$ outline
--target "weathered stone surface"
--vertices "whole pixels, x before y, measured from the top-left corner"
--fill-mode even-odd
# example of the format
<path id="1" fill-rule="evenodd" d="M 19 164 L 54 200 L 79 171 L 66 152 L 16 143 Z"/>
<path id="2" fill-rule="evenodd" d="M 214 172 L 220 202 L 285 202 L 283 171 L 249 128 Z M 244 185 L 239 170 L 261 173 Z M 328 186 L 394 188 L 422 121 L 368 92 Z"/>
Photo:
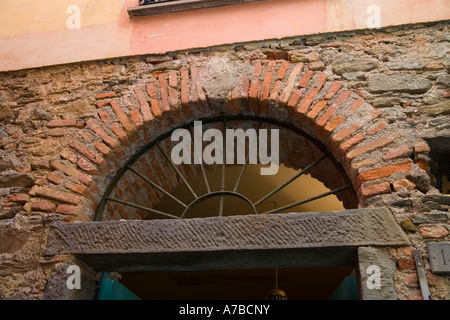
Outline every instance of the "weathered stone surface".
<path id="1" fill-rule="evenodd" d="M 450 87 L 450 75 L 446 74 L 442 74 L 438 76 L 436 80 L 436 84 L 445 86 L 446 87 Z"/>
<path id="2" fill-rule="evenodd" d="M 434 89 L 436 90 L 430 90 L 424 94 L 424 102 L 429 105 L 435 104 L 441 101 L 441 100 L 444 95 L 444 91 L 439 89 Z"/>
<path id="3" fill-rule="evenodd" d="M 354 248 L 363 245 L 386 245 L 391 246 L 408 245 L 409 241 L 388 210 L 383 208 L 349 210 L 334 212 L 310 213 L 296 213 L 272 215 L 258 215 L 218 217 L 199 219 L 137 221 L 91 222 L 80 224 L 55 224 L 51 230 L 46 254 L 50 255 L 61 254 L 77 254 L 94 267 L 107 264 L 108 259 L 116 259 L 128 267 L 135 267 L 145 261 L 154 263 L 154 257 L 174 252 L 200 256 L 217 253 L 223 257 L 237 255 L 241 257 L 246 252 L 250 255 L 256 251 L 267 255 L 271 252 L 295 252 L 295 259 L 300 259 L 302 252 L 306 255 L 320 255 L 322 249 L 336 250 Z M 330 263 L 325 256 L 315 262 L 321 261 L 325 264 Z M 312 263 L 310 259 L 305 259 L 305 263 Z M 142 253 L 142 259 L 135 259 Z"/>
<path id="4" fill-rule="evenodd" d="M 365 73 L 363 72 L 351 72 L 349 73 L 345 73 L 342 75 L 344 79 L 352 81 L 364 81 L 365 79 Z"/>
<path id="5" fill-rule="evenodd" d="M 22 232 L 10 224 L 4 224 L 0 226 L 0 254 L 4 253 L 17 251 L 21 248 L 28 237 L 27 233 Z"/>
<path id="6" fill-rule="evenodd" d="M 410 219 L 405 219 L 401 221 L 401 225 L 404 230 L 414 232 L 419 231 Z"/>
<path id="7" fill-rule="evenodd" d="M 289 54 L 289 59 L 292 63 L 296 63 L 301 62 L 306 63 L 314 61 L 318 61 L 320 57 L 320 54 L 316 51 L 311 52 L 307 53 L 300 52 L 296 51 L 291 51 Z"/>
<path id="8" fill-rule="evenodd" d="M 407 61 L 403 62 L 392 62 L 387 64 L 388 68 L 392 70 L 422 70 L 424 66 L 425 65 L 421 62 L 417 61 Z"/>
<path id="9" fill-rule="evenodd" d="M 157 71 L 174 70 L 178 70 L 181 68 L 181 64 L 180 61 L 165 61 L 167 62 L 160 63 L 154 66 L 152 70 L 153 71 Z"/>
<path id="10" fill-rule="evenodd" d="M 407 75 L 392 75 L 378 74 L 370 77 L 368 81 L 368 88 L 369 92 L 373 93 L 394 92 L 417 93 L 423 93 L 428 91 L 431 87 L 431 83 L 429 80 L 419 76 L 406 74 Z"/>
<path id="11" fill-rule="evenodd" d="M 335 74 L 342 75 L 346 73 L 359 72 L 365 72 L 370 71 L 378 67 L 379 63 L 378 60 L 371 58 L 355 58 L 351 56 L 346 56 L 334 62 L 332 66 L 332 69 Z"/>
<path id="12" fill-rule="evenodd" d="M 425 214 L 417 214 L 412 217 L 412 221 L 416 224 L 428 224 L 439 223 L 443 223 L 447 222 L 448 218 L 446 213 L 427 213 Z"/>
<path id="13" fill-rule="evenodd" d="M 7 172 L 2 172 L 0 175 L 0 188 L 15 187 L 30 187 L 34 184 L 34 180 L 31 174 L 27 173 L 23 173 L 15 171 L 5 171 Z"/>
<path id="14" fill-rule="evenodd" d="M 400 104 L 401 100 L 400 98 L 396 97 L 381 97 L 376 99 L 372 102 L 372 105 L 377 108 L 390 107 L 392 107 Z"/>
<path id="15" fill-rule="evenodd" d="M 419 109 L 419 112 L 424 115 L 431 116 L 439 116 L 450 115 L 450 100 L 445 100 L 436 104 L 427 106 L 424 106 Z"/>
<path id="16" fill-rule="evenodd" d="M 360 295 L 363 300 L 397 300 L 398 298 L 394 286 L 394 279 L 396 271 L 396 263 L 390 258 L 389 249 L 376 248 L 370 247 L 360 247 L 358 250 L 358 272 L 361 280 Z M 369 267 L 375 268 L 379 268 L 380 272 L 380 284 L 379 288 L 370 289 L 373 282 L 371 276 L 374 276 L 373 270 L 370 270 Z"/>
<path id="17" fill-rule="evenodd" d="M 75 263 L 71 264 L 65 263 L 57 266 L 52 269 L 50 278 L 44 292 L 43 300 L 90 300 L 94 299 L 96 288 L 95 272 L 85 267 Z M 68 277 L 72 274 L 67 273 L 68 268 L 73 265 L 80 267 L 80 289 L 68 289 L 67 284 Z"/>
<path id="18" fill-rule="evenodd" d="M 431 201 L 439 203 L 445 205 L 450 205 L 450 196 L 448 195 L 426 195 L 422 197 L 422 201 L 424 202 Z"/>

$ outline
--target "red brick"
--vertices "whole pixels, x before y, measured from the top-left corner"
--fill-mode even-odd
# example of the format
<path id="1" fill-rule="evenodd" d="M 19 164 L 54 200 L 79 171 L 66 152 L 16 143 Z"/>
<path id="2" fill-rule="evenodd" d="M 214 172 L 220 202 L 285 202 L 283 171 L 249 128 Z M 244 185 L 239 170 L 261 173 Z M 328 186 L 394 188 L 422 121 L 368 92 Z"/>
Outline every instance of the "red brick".
<path id="1" fill-rule="evenodd" d="M 171 90 L 173 89 L 169 90 L 169 103 L 172 107 L 177 108 L 179 107 L 178 99 L 178 95 L 176 90 Z"/>
<path id="2" fill-rule="evenodd" d="M 89 185 L 92 181 L 92 179 L 87 175 L 81 172 L 69 165 L 63 163 L 57 160 L 51 162 L 52 167 L 63 172 L 67 175 L 72 177 L 78 180 L 87 185 Z"/>
<path id="3" fill-rule="evenodd" d="M 280 95 L 279 100 L 279 101 L 282 105 L 286 105 L 295 86 L 297 78 L 302 71 L 303 69 L 303 65 L 304 64 L 300 63 L 295 65 L 288 78 L 286 86 Z"/>
<path id="4" fill-rule="evenodd" d="M 260 76 L 262 72 L 262 64 L 260 60 L 257 60 L 254 64 L 254 66 L 253 77 L 256 78 Z"/>
<path id="5" fill-rule="evenodd" d="M 383 136 L 377 139 L 367 143 L 364 145 L 356 148 L 348 153 L 346 156 L 348 159 L 352 159 L 361 154 L 366 153 L 372 151 L 389 144 L 401 137 L 401 136 L 398 132 L 394 132 Z"/>
<path id="6" fill-rule="evenodd" d="M 340 144 L 338 148 L 341 156 L 345 154 L 349 149 L 353 147 L 359 143 L 364 140 L 364 136 L 360 133 L 357 134 L 345 141 Z"/>
<path id="7" fill-rule="evenodd" d="M 441 239 L 447 237 L 449 233 L 446 227 L 438 225 L 434 226 L 423 226 L 419 228 L 420 235 L 424 238 L 427 239 Z"/>
<path id="8" fill-rule="evenodd" d="M 259 115 L 260 113 L 260 108 L 258 103 L 258 99 L 259 85 L 260 84 L 259 80 L 253 80 L 250 86 L 249 92 L 248 94 L 250 103 L 252 110 L 255 115 Z"/>
<path id="9" fill-rule="evenodd" d="M 356 124 L 353 124 L 348 127 L 342 129 L 333 135 L 331 139 L 332 139 L 332 143 L 336 143 L 336 144 L 341 142 L 358 130 L 362 127 L 362 124 L 358 123 L 354 123 Z"/>
<path id="10" fill-rule="evenodd" d="M 241 107 L 241 105 L 239 97 L 239 88 L 235 88 L 232 92 L 231 95 L 231 99 L 233 107 L 235 111 L 235 112 L 239 113 L 243 111 L 244 111 Z"/>
<path id="11" fill-rule="evenodd" d="M 79 130 L 78 133 L 78 135 L 82 137 L 86 142 L 92 142 L 93 140 L 93 136 L 85 130 Z"/>
<path id="12" fill-rule="evenodd" d="M 125 130 L 129 133 L 134 133 L 134 128 L 130 121 L 128 117 L 122 109 L 117 101 L 113 100 L 112 102 L 111 100 L 111 106 L 118 119 L 123 126 Z"/>
<path id="13" fill-rule="evenodd" d="M 47 180 L 55 184 L 60 184 L 64 180 L 62 176 L 56 172 L 51 172 L 46 176 Z"/>
<path id="14" fill-rule="evenodd" d="M 78 124 L 77 123 L 76 119 L 54 119 L 56 120 L 51 120 L 51 121 L 47 123 L 47 126 L 51 128 L 60 127 L 74 127 Z"/>
<path id="15" fill-rule="evenodd" d="M 342 123 L 345 121 L 345 117 L 341 115 L 336 115 L 328 124 L 319 132 L 323 135 L 327 137 L 331 135 L 334 130 Z"/>
<path id="16" fill-rule="evenodd" d="M 295 90 L 293 94 L 287 105 L 287 108 L 290 115 L 294 115 L 296 110 L 297 110 L 297 105 L 302 95 L 302 91 L 299 89 L 297 90 Z"/>
<path id="17" fill-rule="evenodd" d="M 101 99 L 112 98 L 116 96 L 116 93 L 114 92 L 104 92 L 96 94 L 95 99 Z"/>
<path id="18" fill-rule="evenodd" d="M 126 134 L 119 123 L 114 123 L 110 126 L 111 128 L 111 129 L 118 138 L 120 142 L 123 146 L 130 146 L 130 143 Z"/>
<path id="19" fill-rule="evenodd" d="M 150 107 L 145 96 L 144 92 L 142 91 L 140 87 L 135 87 L 135 90 L 134 90 L 140 106 L 141 113 L 143 117 L 144 122 L 148 122 L 152 120 L 153 120 L 153 116 L 150 110 Z"/>
<path id="20" fill-rule="evenodd" d="M 111 121 L 110 116 L 108 112 L 100 111 L 98 111 L 99 116 L 102 121 L 106 124 L 109 124 Z"/>
<path id="21" fill-rule="evenodd" d="M 359 191 L 359 195 L 362 200 L 364 200 L 373 196 L 390 193 L 391 192 L 390 185 L 388 182 L 383 182 L 383 183 L 371 185 L 366 187 L 361 187 Z"/>
<path id="22" fill-rule="evenodd" d="M 308 84 L 314 73 L 313 71 L 307 71 L 300 80 L 298 86 L 302 88 L 305 88 Z"/>
<path id="23" fill-rule="evenodd" d="M 414 162 L 418 165 L 419 168 L 423 170 L 428 171 L 429 167 L 427 162 L 425 160 L 421 159 L 418 160 Z"/>
<path id="24" fill-rule="evenodd" d="M 232 91 L 228 92 L 225 104 L 226 109 L 230 112 L 234 112 L 235 111 L 232 100 L 232 92 L 230 92 Z"/>
<path id="25" fill-rule="evenodd" d="M 48 135 L 54 137 L 59 137 L 67 135 L 67 130 L 64 128 L 52 128 L 48 130 Z"/>
<path id="26" fill-rule="evenodd" d="M 273 75 L 275 71 L 276 63 L 276 61 L 269 61 L 267 66 L 263 83 L 262 82 L 260 97 L 261 111 L 264 113 L 268 113 L 268 99 Z"/>
<path id="27" fill-rule="evenodd" d="M 81 203 L 81 199 L 79 196 L 69 192 L 62 191 L 55 189 L 47 187 L 39 186 L 35 186 L 30 191 L 37 195 L 45 198 L 62 202 L 77 205 Z"/>
<path id="28" fill-rule="evenodd" d="M 373 120 L 379 117 L 382 113 L 382 111 L 378 109 L 372 108 L 371 113 L 371 119 Z"/>
<path id="29" fill-rule="evenodd" d="M 360 96 L 359 98 L 358 98 L 351 104 L 350 109 L 352 113 L 353 111 L 353 113 L 357 111 L 361 107 L 365 104 L 364 98 L 363 100 Z"/>
<path id="30" fill-rule="evenodd" d="M 134 109 L 130 110 L 130 116 L 133 122 L 136 127 L 136 128 L 141 129 L 143 126 L 143 122 L 141 118 L 138 110 L 137 109 Z"/>
<path id="31" fill-rule="evenodd" d="M 337 92 L 342 88 L 342 82 L 340 81 L 336 81 L 330 86 L 327 92 L 323 98 L 325 100 L 329 100 L 333 97 L 334 97 Z"/>
<path id="32" fill-rule="evenodd" d="M 156 98 L 158 97 L 157 92 L 158 94 L 157 87 L 155 79 L 151 79 L 146 85 L 146 90 L 150 98 Z"/>
<path id="33" fill-rule="evenodd" d="M 86 157 L 90 160 L 97 164 L 102 164 L 105 160 L 99 155 L 80 142 L 76 140 L 70 140 L 69 142 L 69 146 L 76 150 Z"/>
<path id="34" fill-rule="evenodd" d="M 13 202 L 23 204 L 29 201 L 30 200 L 30 196 L 27 194 L 8 194 L 4 200 L 5 203 L 8 203 Z"/>
<path id="35" fill-rule="evenodd" d="M 32 210 L 36 211 L 47 212 L 54 212 L 57 206 L 56 205 L 56 204 L 50 201 L 46 200 L 37 200 L 32 203 Z"/>
<path id="36" fill-rule="evenodd" d="M 86 186 L 76 183 L 71 182 L 67 182 L 65 185 L 65 189 L 66 188 L 69 190 L 82 195 L 86 195 L 86 194 L 88 190 Z"/>
<path id="37" fill-rule="evenodd" d="M 280 80 L 284 78 L 290 65 L 290 63 L 286 61 L 282 61 L 282 62 L 279 67 L 277 75 L 277 79 Z"/>
<path id="38" fill-rule="evenodd" d="M 398 258 L 398 268 L 400 271 L 405 270 L 415 270 L 416 268 L 415 260 L 410 258 L 405 258 L 402 257 Z"/>
<path id="39" fill-rule="evenodd" d="M 280 81 L 276 81 L 273 87 L 269 97 L 269 100 L 274 101 L 276 101 L 277 98 L 281 88 L 282 84 L 282 82 Z"/>
<path id="40" fill-rule="evenodd" d="M 181 103 L 183 108 L 188 108 L 189 106 L 189 84 L 188 86 L 189 73 L 188 69 L 186 67 L 182 67 L 180 70 L 181 83 L 180 84 L 180 95 Z"/>
<path id="41" fill-rule="evenodd" d="M 77 215 L 77 213 L 78 207 L 73 205 L 59 205 L 56 210 L 56 213 L 67 215 Z"/>
<path id="42" fill-rule="evenodd" d="M 380 162 L 381 162 L 380 158 L 369 158 L 356 162 L 352 162 L 352 163 L 351 167 L 353 171 L 356 171 L 362 168 L 364 168 L 372 166 Z"/>
<path id="43" fill-rule="evenodd" d="M 91 175 L 99 175 L 99 173 L 96 167 L 90 162 L 86 159 L 84 158 L 80 158 L 77 162 L 78 167 Z"/>
<path id="44" fill-rule="evenodd" d="M 310 112 L 307 113 L 306 119 L 309 126 L 313 126 L 316 118 L 324 108 L 327 104 L 327 101 L 321 100 L 314 105 Z M 303 119 L 303 115 L 299 116 Z M 303 122 L 302 120 L 301 123 Z"/>
<path id="45" fill-rule="evenodd" d="M 158 77 L 158 82 L 159 84 L 161 97 L 162 109 L 164 112 L 169 111 L 170 111 L 170 107 L 168 97 L 168 91 L 165 74 L 160 74 Z"/>
<path id="46" fill-rule="evenodd" d="M 91 120 L 87 120 L 86 125 L 91 129 L 107 144 L 113 148 L 113 149 L 118 147 L 119 145 L 117 141 L 107 134 L 105 130 L 90 119 Z"/>
<path id="47" fill-rule="evenodd" d="M 97 108 L 100 109 L 105 107 L 106 106 L 110 105 L 110 101 L 108 100 L 101 100 L 103 101 L 99 101 L 97 104 Z"/>
<path id="48" fill-rule="evenodd" d="M 64 159 L 71 161 L 69 162 L 75 163 L 78 159 L 77 155 L 70 151 L 64 150 L 60 152 L 60 156 Z"/>
<path id="49" fill-rule="evenodd" d="M 413 273 L 400 273 L 397 277 L 397 278 L 401 284 L 402 283 L 406 286 L 411 288 L 415 288 L 419 287 L 419 283 L 417 273 L 415 272 Z"/>
<path id="50" fill-rule="evenodd" d="M 383 130 L 387 127 L 387 125 L 386 121 L 382 120 L 381 120 L 369 128 L 366 133 L 368 135 L 373 135 Z"/>
<path id="51" fill-rule="evenodd" d="M 297 112 L 301 114 L 305 114 L 311 105 L 314 99 L 321 89 L 326 81 L 327 77 L 325 74 L 321 73 L 315 79 L 312 87 L 302 100 L 297 110 Z"/>
<path id="52" fill-rule="evenodd" d="M 356 184 L 360 185 L 366 182 L 374 180 L 388 177 L 396 173 L 411 170 L 412 162 L 403 162 L 367 171 L 363 172 L 359 174 L 357 179 L 358 183 Z"/>
<path id="53" fill-rule="evenodd" d="M 408 146 L 404 145 L 397 148 L 390 149 L 386 154 L 382 157 L 384 161 L 390 160 L 403 157 L 410 156 L 412 152 L 411 151 Z"/>
<path id="54" fill-rule="evenodd" d="M 169 73 L 168 82 L 169 80 L 169 86 L 173 88 L 176 88 L 178 84 L 178 77 L 176 71 L 170 70 Z"/>

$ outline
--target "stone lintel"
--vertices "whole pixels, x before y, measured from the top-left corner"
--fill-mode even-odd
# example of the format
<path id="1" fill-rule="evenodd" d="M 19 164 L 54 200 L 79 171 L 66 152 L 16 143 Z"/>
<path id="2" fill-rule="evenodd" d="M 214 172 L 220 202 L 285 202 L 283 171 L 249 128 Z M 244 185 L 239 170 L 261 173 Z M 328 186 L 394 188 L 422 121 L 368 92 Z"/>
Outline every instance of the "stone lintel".
<path id="1" fill-rule="evenodd" d="M 56 223 L 51 227 L 46 255 L 67 254 L 76 255 L 97 270 L 123 271 L 161 269 L 182 269 L 186 270 L 220 268 L 290 267 L 353 264 L 357 248 L 361 246 L 390 247 L 410 245 L 409 240 L 394 219 L 390 211 L 385 208 L 370 208 L 328 212 L 293 213 L 270 215 L 246 215 L 177 220 L 119 221 L 76 223 Z"/>

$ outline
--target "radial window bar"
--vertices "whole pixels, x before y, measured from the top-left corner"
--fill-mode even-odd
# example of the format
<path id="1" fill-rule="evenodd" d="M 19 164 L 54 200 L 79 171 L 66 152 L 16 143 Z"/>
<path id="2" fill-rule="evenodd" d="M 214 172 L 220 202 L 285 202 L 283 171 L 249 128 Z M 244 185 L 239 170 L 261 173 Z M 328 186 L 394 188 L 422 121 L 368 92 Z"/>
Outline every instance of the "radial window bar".
<path id="1" fill-rule="evenodd" d="M 187 218 L 190 211 L 202 201 L 215 197 L 220 197 L 220 204 L 218 210 L 218 217 L 223 215 L 225 196 L 230 196 L 238 198 L 246 202 L 251 210 L 253 214 L 274 214 L 315 200 L 347 190 L 351 189 L 349 185 L 334 189 L 316 196 L 293 203 L 274 209 L 263 212 L 258 212 L 257 207 L 263 203 L 268 199 L 308 172 L 324 160 L 330 157 L 325 153 L 319 158 L 304 168 L 291 178 L 267 194 L 257 201 L 253 202 L 246 196 L 238 192 L 246 169 L 249 163 L 249 152 L 246 151 L 245 162 L 242 166 L 241 170 L 232 190 L 226 190 L 225 184 L 226 172 L 226 155 L 225 148 L 226 140 L 227 118 L 223 117 L 221 120 L 223 127 L 223 144 L 224 148 L 223 157 L 223 163 L 221 167 L 221 182 L 220 189 L 215 191 L 211 189 L 203 164 L 199 165 L 206 193 L 202 195 L 198 195 L 161 145 L 162 141 L 169 137 L 171 132 L 155 140 L 152 146 L 157 148 L 168 162 L 172 170 L 189 191 L 193 198 L 189 204 L 185 203 L 174 196 L 157 183 L 148 178 L 146 175 L 140 172 L 130 164 L 126 165 L 119 174 L 120 178 L 126 171 L 130 171 L 153 188 L 159 191 L 181 207 L 183 208 L 183 213 L 179 216 L 127 201 L 115 198 L 110 195 L 117 180 L 117 177 L 103 198 L 95 220 L 101 220 L 102 214 L 107 200 L 119 204 L 159 215 L 167 218 L 182 219 Z M 183 127 L 188 129 L 192 136 L 193 121 Z M 262 126 L 263 119 L 259 119 L 258 133 Z M 198 152 L 191 141 L 192 151 Z M 142 152 L 135 156 L 136 160 L 144 153 Z M 208 123 L 215 123 L 213 120 Z"/>

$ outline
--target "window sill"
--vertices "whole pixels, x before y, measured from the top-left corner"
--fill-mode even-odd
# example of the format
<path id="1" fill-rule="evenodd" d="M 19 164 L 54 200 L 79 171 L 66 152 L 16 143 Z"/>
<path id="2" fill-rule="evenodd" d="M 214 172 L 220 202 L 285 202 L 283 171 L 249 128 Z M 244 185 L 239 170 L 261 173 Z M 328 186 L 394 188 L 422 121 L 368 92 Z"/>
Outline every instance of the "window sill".
<path id="1" fill-rule="evenodd" d="M 179 1 L 157 2 L 151 4 L 128 8 L 127 10 L 131 18 L 132 17 L 136 17 L 157 15 L 190 10 L 215 7 L 259 1 L 268 1 L 266 0 L 177 0 Z"/>

